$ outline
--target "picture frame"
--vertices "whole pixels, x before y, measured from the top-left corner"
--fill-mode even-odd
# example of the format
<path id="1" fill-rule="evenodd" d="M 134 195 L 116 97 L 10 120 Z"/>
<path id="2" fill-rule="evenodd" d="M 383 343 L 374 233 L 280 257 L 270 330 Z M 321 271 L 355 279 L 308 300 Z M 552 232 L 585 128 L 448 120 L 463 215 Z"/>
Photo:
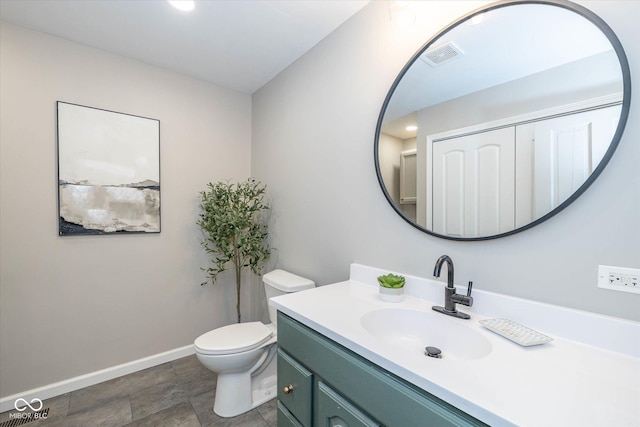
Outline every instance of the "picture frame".
<path id="1" fill-rule="evenodd" d="M 160 124 L 159 120 L 64 102 L 57 101 L 58 212 L 60 236 L 79 235 L 99 235 L 123 233 L 159 233 L 161 229 L 160 212 Z"/>

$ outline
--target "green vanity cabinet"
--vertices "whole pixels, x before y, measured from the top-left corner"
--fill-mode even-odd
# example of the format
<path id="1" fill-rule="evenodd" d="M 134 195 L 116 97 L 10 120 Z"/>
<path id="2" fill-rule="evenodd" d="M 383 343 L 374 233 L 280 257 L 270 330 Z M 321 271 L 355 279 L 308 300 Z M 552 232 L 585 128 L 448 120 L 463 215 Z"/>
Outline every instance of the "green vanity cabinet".
<path id="1" fill-rule="evenodd" d="M 284 314 L 278 312 L 278 426 L 315 427 L 370 427 L 374 426 L 421 427 L 425 426 L 446 427 L 487 426 L 485 424 L 443 401 L 405 381 Z"/>

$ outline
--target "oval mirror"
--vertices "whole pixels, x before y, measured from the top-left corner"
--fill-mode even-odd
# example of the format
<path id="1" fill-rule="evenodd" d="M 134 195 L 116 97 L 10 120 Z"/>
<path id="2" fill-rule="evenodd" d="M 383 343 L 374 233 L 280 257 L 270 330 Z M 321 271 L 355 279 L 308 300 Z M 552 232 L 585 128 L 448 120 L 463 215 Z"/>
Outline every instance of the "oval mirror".
<path id="1" fill-rule="evenodd" d="M 386 197 L 396 211 L 416 228 L 439 237 L 456 240 L 484 240 L 506 236 L 532 227 L 560 212 L 589 187 L 606 165 L 620 140 L 628 115 L 630 99 L 630 75 L 626 56 L 618 39 L 602 19 L 581 6 L 563 1 L 506 1 L 472 12 L 451 25 L 425 44 L 404 67 L 385 99 L 378 121 L 374 151 L 377 176 Z"/>

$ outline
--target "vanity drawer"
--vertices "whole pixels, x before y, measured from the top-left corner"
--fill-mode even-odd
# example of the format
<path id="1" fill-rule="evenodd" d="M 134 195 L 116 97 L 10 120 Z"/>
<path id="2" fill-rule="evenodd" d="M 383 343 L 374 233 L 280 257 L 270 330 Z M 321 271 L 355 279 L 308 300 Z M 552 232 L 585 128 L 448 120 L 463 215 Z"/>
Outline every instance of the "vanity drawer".
<path id="1" fill-rule="evenodd" d="M 311 408 L 313 380 L 313 374 L 308 370 L 279 348 L 278 352 L 277 369 L 278 397 L 279 401 L 300 423 L 303 427 L 311 427 L 311 421 L 312 413 Z"/>

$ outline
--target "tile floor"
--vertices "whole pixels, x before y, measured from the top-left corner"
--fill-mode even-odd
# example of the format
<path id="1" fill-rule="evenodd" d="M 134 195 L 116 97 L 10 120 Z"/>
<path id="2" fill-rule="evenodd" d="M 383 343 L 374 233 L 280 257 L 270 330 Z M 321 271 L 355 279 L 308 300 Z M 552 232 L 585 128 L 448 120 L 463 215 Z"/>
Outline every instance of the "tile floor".
<path id="1" fill-rule="evenodd" d="M 276 398 L 253 410 L 234 418 L 220 418 L 212 410 L 215 393 L 215 374 L 203 367 L 194 355 L 91 386 L 44 401 L 44 408 L 49 408 L 48 418 L 21 424 L 26 427 L 98 427 L 141 426 L 198 427 L 228 427 L 232 426 L 253 427 L 276 427 Z M 10 414 L 17 411 L 13 410 L 0 414 L 0 426 L 10 419 Z"/>

